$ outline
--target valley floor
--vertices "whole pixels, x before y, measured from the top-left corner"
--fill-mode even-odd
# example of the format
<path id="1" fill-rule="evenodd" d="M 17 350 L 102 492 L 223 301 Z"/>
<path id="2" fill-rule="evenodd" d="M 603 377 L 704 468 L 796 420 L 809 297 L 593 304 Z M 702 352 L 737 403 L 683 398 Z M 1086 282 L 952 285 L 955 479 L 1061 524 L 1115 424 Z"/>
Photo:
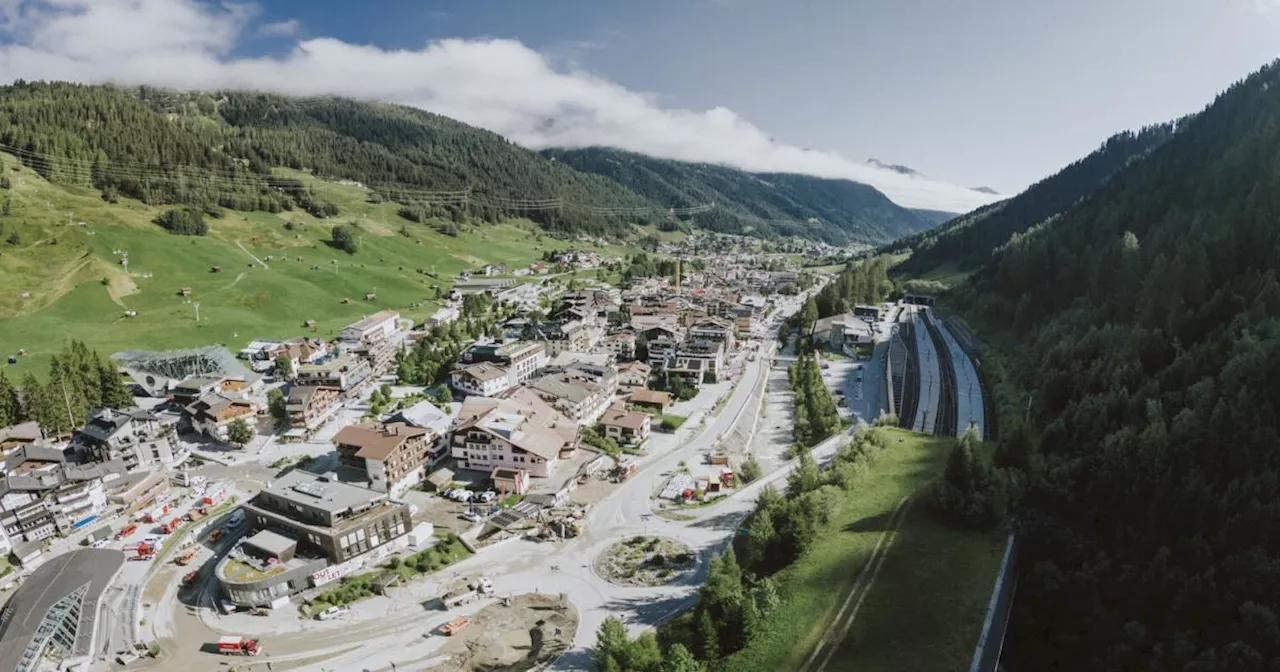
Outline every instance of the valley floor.
<path id="1" fill-rule="evenodd" d="M 726 661 L 727 669 L 820 671 L 825 670 L 947 671 L 968 669 L 1004 549 L 1005 535 L 998 530 L 984 533 L 955 530 L 935 521 L 927 509 L 924 488 L 943 470 L 952 440 L 894 429 L 890 448 L 878 459 L 864 484 L 851 492 L 842 492 L 839 508 L 809 553 L 775 577 L 784 600 L 761 636 Z"/>

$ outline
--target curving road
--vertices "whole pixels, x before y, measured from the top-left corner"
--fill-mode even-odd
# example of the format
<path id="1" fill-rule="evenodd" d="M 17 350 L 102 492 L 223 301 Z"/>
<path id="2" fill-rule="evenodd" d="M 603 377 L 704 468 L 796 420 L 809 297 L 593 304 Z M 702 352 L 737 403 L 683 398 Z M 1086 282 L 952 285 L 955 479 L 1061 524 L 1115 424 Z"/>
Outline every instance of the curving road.
<path id="1" fill-rule="evenodd" d="M 212 609 L 211 580 L 183 598 L 191 604 L 177 604 L 172 590 L 165 593 L 164 600 L 176 605 L 167 616 L 171 622 L 155 628 L 171 644 L 176 643 L 174 654 L 160 663 L 162 669 L 204 669 L 216 658 L 194 650 L 194 643 L 215 641 L 219 634 L 261 635 L 268 655 L 247 661 L 262 670 L 268 660 L 295 670 L 390 670 L 394 662 L 397 672 L 427 669 L 440 662 L 435 657 L 444 640 L 422 635 L 456 615 L 481 609 L 487 601 L 449 612 L 426 610 L 422 605 L 461 577 L 485 575 L 492 579 L 499 594 L 534 592 L 563 593 L 579 612 L 579 624 L 572 649 L 549 667 L 558 670 L 589 669 L 588 654 L 601 624 L 608 616 L 621 617 L 634 632 L 655 625 L 691 603 L 705 576 L 707 560 L 729 542 L 764 486 L 777 485 L 795 465 L 792 461 L 708 507 L 681 511 L 683 520 L 675 521 L 656 515 L 660 505 L 652 497 L 665 476 L 683 463 L 696 475 L 716 440 L 730 433 L 738 422 L 753 423 L 759 411 L 759 393 L 776 349 L 776 326 L 769 327 L 760 357 L 744 366 L 741 378 L 720 411 L 702 426 L 681 430 L 685 441 L 668 452 L 644 457 L 639 472 L 591 509 L 580 537 L 563 543 L 515 539 L 479 553 L 439 574 L 398 588 L 389 608 L 385 600 L 370 600 L 355 604 L 349 619 L 325 622 L 273 617 L 262 619 L 241 614 L 222 616 Z M 690 546 L 701 558 L 696 571 L 676 583 L 655 587 L 626 587 L 609 583 L 593 572 L 596 556 L 613 542 L 640 534 L 652 534 L 673 538 Z M 832 458 L 845 436 L 836 436 L 813 449 L 820 464 Z M 779 311 L 780 318 L 800 308 L 805 294 Z M 173 583 L 178 574 L 165 572 L 162 579 Z"/>

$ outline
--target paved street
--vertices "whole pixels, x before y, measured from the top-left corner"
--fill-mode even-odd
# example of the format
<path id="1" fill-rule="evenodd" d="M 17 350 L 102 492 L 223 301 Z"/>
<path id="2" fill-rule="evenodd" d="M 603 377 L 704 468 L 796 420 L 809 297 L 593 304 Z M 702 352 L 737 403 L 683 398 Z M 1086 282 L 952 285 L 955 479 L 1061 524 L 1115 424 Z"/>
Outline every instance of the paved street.
<path id="1" fill-rule="evenodd" d="M 588 668 L 587 655 L 601 623 L 611 614 L 622 618 L 636 631 L 654 625 L 689 603 L 705 575 L 707 559 L 726 545 L 765 484 L 777 484 L 791 468 L 790 462 L 711 506 L 685 512 L 691 520 L 673 522 L 654 514 L 659 503 L 650 498 L 664 477 L 683 463 L 697 465 L 720 437 L 732 431 L 736 423 L 753 421 L 758 408 L 757 386 L 769 372 L 775 329 L 771 329 L 760 356 L 743 366 L 740 381 L 722 407 L 704 426 L 694 416 L 669 444 L 654 447 L 642 461 L 641 469 L 590 511 L 581 537 L 561 543 L 519 539 L 485 550 L 438 575 L 410 583 L 392 598 L 374 598 L 357 604 L 350 619 L 330 622 L 302 621 L 285 613 L 265 619 L 242 615 L 220 616 L 212 608 L 209 581 L 164 617 L 173 621 L 156 630 L 181 643 L 164 669 L 197 669 L 211 661 L 208 655 L 195 650 L 195 643 L 215 640 L 218 634 L 261 634 L 269 656 L 250 661 L 255 667 L 269 661 L 291 661 L 291 670 L 387 670 L 395 662 L 398 671 L 429 668 L 442 640 L 422 637 L 427 630 L 465 611 L 424 612 L 421 603 L 434 597 L 457 577 L 483 574 L 492 578 L 500 594 L 529 592 L 564 593 L 578 610 L 580 620 L 573 648 L 551 668 L 575 671 Z M 658 534 L 687 543 L 701 558 L 697 571 L 677 583 L 651 588 L 622 587 L 603 580 L 591 568 L 596 556 L 611 543 L 639 534 Z M 814 449 L 819 461 L 829 460 L 844 437 L 836 437 Z M 169 571 L 168 581 L 176 581 L 177 571 Z M 470 609 L 485 606 L 482 600 Z"/>

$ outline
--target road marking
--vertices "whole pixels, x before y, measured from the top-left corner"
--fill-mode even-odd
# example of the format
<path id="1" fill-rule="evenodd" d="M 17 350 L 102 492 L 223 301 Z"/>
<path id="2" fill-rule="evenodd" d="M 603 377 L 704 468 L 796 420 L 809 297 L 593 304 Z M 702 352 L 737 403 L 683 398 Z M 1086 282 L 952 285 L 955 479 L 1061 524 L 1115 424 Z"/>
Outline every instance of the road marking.
<path id="1" fill-rule="evenodd" d="M 817 672 L 822 672 L 850 628 L 865 598 L 884 564 L 884 559 L 895 540 L 902 521 L 911 502 L 910 497 L 903 497 L 899 502 L 889 520 L 887 529 L 883 531 L 867 563 L 862 570 L 834 619 L 820 640 L 818 645 L 806 660 L 799 671 L 807 672 L 824 648 L 829 648 L 817 667 Z M 855 596 L 859 596 L 843 626 L 841 622 Z"/>

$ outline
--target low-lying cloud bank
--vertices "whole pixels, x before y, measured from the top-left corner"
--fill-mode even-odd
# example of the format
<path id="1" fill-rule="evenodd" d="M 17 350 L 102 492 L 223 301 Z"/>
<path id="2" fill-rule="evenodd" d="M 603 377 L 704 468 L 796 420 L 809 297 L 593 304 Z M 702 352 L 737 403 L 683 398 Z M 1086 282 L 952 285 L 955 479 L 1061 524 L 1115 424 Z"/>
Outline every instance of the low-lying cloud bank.
<path id="1" fill-rule="evenodd" d="M 775 143 L 760 129 L 725 107 L 701 111 L 662 108 L 654 98 L 585 72 L 555 70 L 543 55 L 514 40 L 440 40 L 416 50 L 388 50 L 329 38 L 295 39 L 299 27 L 293 22 L 262 23 L 253 4 L 207 4 L 194 0 L 0 0 L 0 77 L 134 85 L 145 84 L 186 89 L 256 89 L 301 96 L 334 95 L 390 101 L 414 106 L 495 131 L 529 148 L 609 146 L 663 158 L 724 164 L 754 172 L 789 172 L 859 181 L 876 187 L 902 206 L 962 213 L 999 198 L 970 189 L 864 165 L 835 154 Z M 262 33 L 296 41 L 285 55 L 263 58 L 240 58 L 232 55 L 242 39 Z"/>

